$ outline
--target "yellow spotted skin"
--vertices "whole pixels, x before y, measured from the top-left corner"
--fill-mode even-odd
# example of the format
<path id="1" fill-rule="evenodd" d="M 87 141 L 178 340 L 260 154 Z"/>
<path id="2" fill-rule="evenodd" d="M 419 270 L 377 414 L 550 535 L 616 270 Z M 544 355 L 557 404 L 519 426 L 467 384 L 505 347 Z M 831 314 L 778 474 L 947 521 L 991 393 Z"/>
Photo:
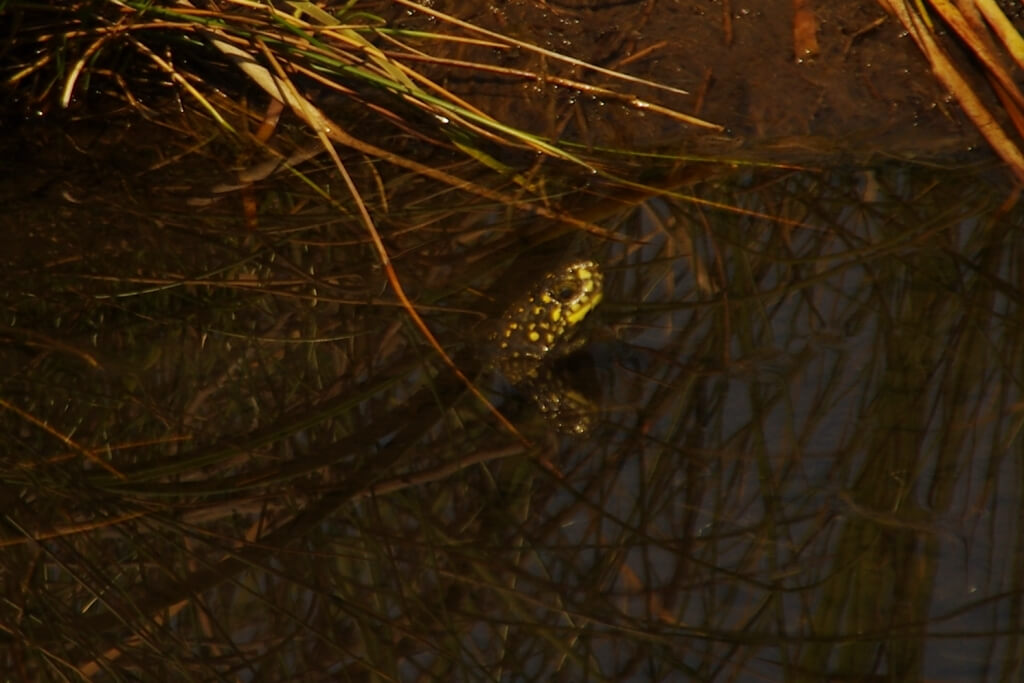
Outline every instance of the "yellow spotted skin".
<path id="1" fill-rule="evenodd" d="M 603 292 L 603 276 L 596 262 L 586 260 L 573 262 L 548 273 L 524 296 L 508 308 L 502 316 L 496 329 L 491 335 L 496 365 L 513 384 L 531 377 L 539 365 L 549 358 L 565 355 L 573 350 L 570 343 L 572 335 L 578 325 L 601 300 Z"/>
<path id="2" fill-rule="evenodd" d="M 493 364 L 512 384 L 523 384 L 544 413 L 565 431 L 583 433 L 589 426 L 579 416 L 569 417 L 562 406 L 572 406 L 574 413 L 583 413 L 578 408 L 589 403 L 570 394 L 571 390 L 552 376 L 548 363 L 550 359 L 566 356 L 579 348 L 584 341 L 575 335 L 579 325 L 601 300 L 603 295 L 603 275 L 597 263 L 590 260 L 578 260 L 562 266 L 548 273 L 525 295 L 507 309 L 490 335 L 489 344 L 493 353 Z"/>

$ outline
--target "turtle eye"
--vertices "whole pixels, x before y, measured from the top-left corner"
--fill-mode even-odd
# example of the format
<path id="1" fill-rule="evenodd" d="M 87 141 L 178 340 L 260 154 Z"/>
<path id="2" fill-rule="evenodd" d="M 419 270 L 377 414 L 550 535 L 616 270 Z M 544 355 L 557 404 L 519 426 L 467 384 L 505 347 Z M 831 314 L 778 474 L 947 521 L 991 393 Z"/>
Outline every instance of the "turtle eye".
<path id="1" fill-rule="evenodd" d="M 554 296 L 557 300 L 563 303 L 567 302 L 574 298 L 578 294 L 578 289 L 569 284 L 564 284 L 555 291 Z"/>

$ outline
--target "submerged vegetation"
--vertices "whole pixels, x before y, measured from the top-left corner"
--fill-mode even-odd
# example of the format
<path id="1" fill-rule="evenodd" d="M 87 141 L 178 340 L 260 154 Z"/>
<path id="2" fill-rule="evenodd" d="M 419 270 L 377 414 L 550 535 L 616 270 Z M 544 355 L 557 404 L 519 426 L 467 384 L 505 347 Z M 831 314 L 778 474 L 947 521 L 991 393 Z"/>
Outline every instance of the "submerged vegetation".
<path id="1" fill-rule="evenodd" d="M 0 486 L 4 491 L 0 667 L 13 679 L 34 680 L 649 680 L 926 678 L 1016 679 L 1024 666 L 1022 494 L 1022 213 L 1006 167 L 985 156 L 952 165 L 885 163 L 868 168 L 801 163 L 741 147 L 675 85 L 633 75 L 627 68 L 656 44 L 604 66 L 415 2 L 79 2 L 53 8 L 13 1 L 2 8 L 10 28 L 0 68 L 8 89 L 5 212 L 7 250 L 0 252 Z M 593 259 L 603 270 L 604 298 L 588 317 L 584 348 L 556 368 L 597 411 L 586 435 L 559 434 L 523 393 L 487 365 L 493 320 L 565 258 Z M 640 147 L 612 134 L 655 118 L 676 130 L 671 142 Z"/>

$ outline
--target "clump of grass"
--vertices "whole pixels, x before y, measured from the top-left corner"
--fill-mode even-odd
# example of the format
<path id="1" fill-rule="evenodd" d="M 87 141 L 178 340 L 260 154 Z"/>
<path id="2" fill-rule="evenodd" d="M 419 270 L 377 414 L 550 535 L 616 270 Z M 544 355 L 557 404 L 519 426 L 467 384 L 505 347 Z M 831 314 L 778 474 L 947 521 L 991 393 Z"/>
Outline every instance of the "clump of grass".
<path id="1" fill-rule="evenodd" d="M 1014 77 L 1024 68 L 1024 39 L 996 3 L 991 0 L 971 0 L 954 4 L 941 0 L 931 0 L 926 3 L 914 3 L 903 0 L 880 0 L 881 4 L 897 17 L 914 39 L 929 62 L 936 77 L 956 98 L 969 118 L 1018 179 L 1024 181 L 1024 157 L 1019 146 L 1019 140 L 1024 134 L 1024 97 Z M 969 72 L 957 64 L 939 38 L 939 20 L 952 29 L 952 35 L 978 59 L 982 73 L 991 88 L 988 92 L 968 76 Z"/>

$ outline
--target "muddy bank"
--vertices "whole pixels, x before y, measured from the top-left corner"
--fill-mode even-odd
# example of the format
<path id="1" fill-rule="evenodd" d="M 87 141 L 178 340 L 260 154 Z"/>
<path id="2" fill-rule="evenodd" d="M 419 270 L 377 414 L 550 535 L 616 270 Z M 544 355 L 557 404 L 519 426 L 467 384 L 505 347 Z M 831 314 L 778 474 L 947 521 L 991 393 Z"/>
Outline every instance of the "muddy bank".
<path id="1" fill-rule="evenodd" d="M 485 79 L 450 68 L 437 72 L 443 83 L 490 111 L 513 112 L 552 135 L 599 144 L 644 148 L 678 144 L 715 155 L 725 148 L 774 159 L 843 156 L 863 161 L 873 156 L 910 158 L 942 156 L 962 152 L 983 142 L 951 96 L 936 82 L 925 59 L 901 25 L 874 2 L 854 0 L 814 4 L 806 16 L 817 52 L 795 55 L 794 18 L 790 4 L 759 0 L 740 3 L 681 0 L 673 2 L 577 2 L 539 3 L 523 0 L 487 7 L 473 3 L 441 8 L 470 22 L 605 67 L 688 91 L 687 96 L 633 85 L 627 89 L 636 95 L 724 126 L 721 134 L 688 128 L 621 101 L 583 93 L 566 95 L 565 89 L 527 81 Z M 530 56 L 459 47 L 456 57 L 482 59 L 511 67 L 539 66 Z M 571 75 L 601 84 L 610 79 L 578 68 Z M 432 19 L 414 15 L 399 22 L 411 26 L 431 26 Z M 1020 25 L 1020 5 L 1003 8 Z"/>

